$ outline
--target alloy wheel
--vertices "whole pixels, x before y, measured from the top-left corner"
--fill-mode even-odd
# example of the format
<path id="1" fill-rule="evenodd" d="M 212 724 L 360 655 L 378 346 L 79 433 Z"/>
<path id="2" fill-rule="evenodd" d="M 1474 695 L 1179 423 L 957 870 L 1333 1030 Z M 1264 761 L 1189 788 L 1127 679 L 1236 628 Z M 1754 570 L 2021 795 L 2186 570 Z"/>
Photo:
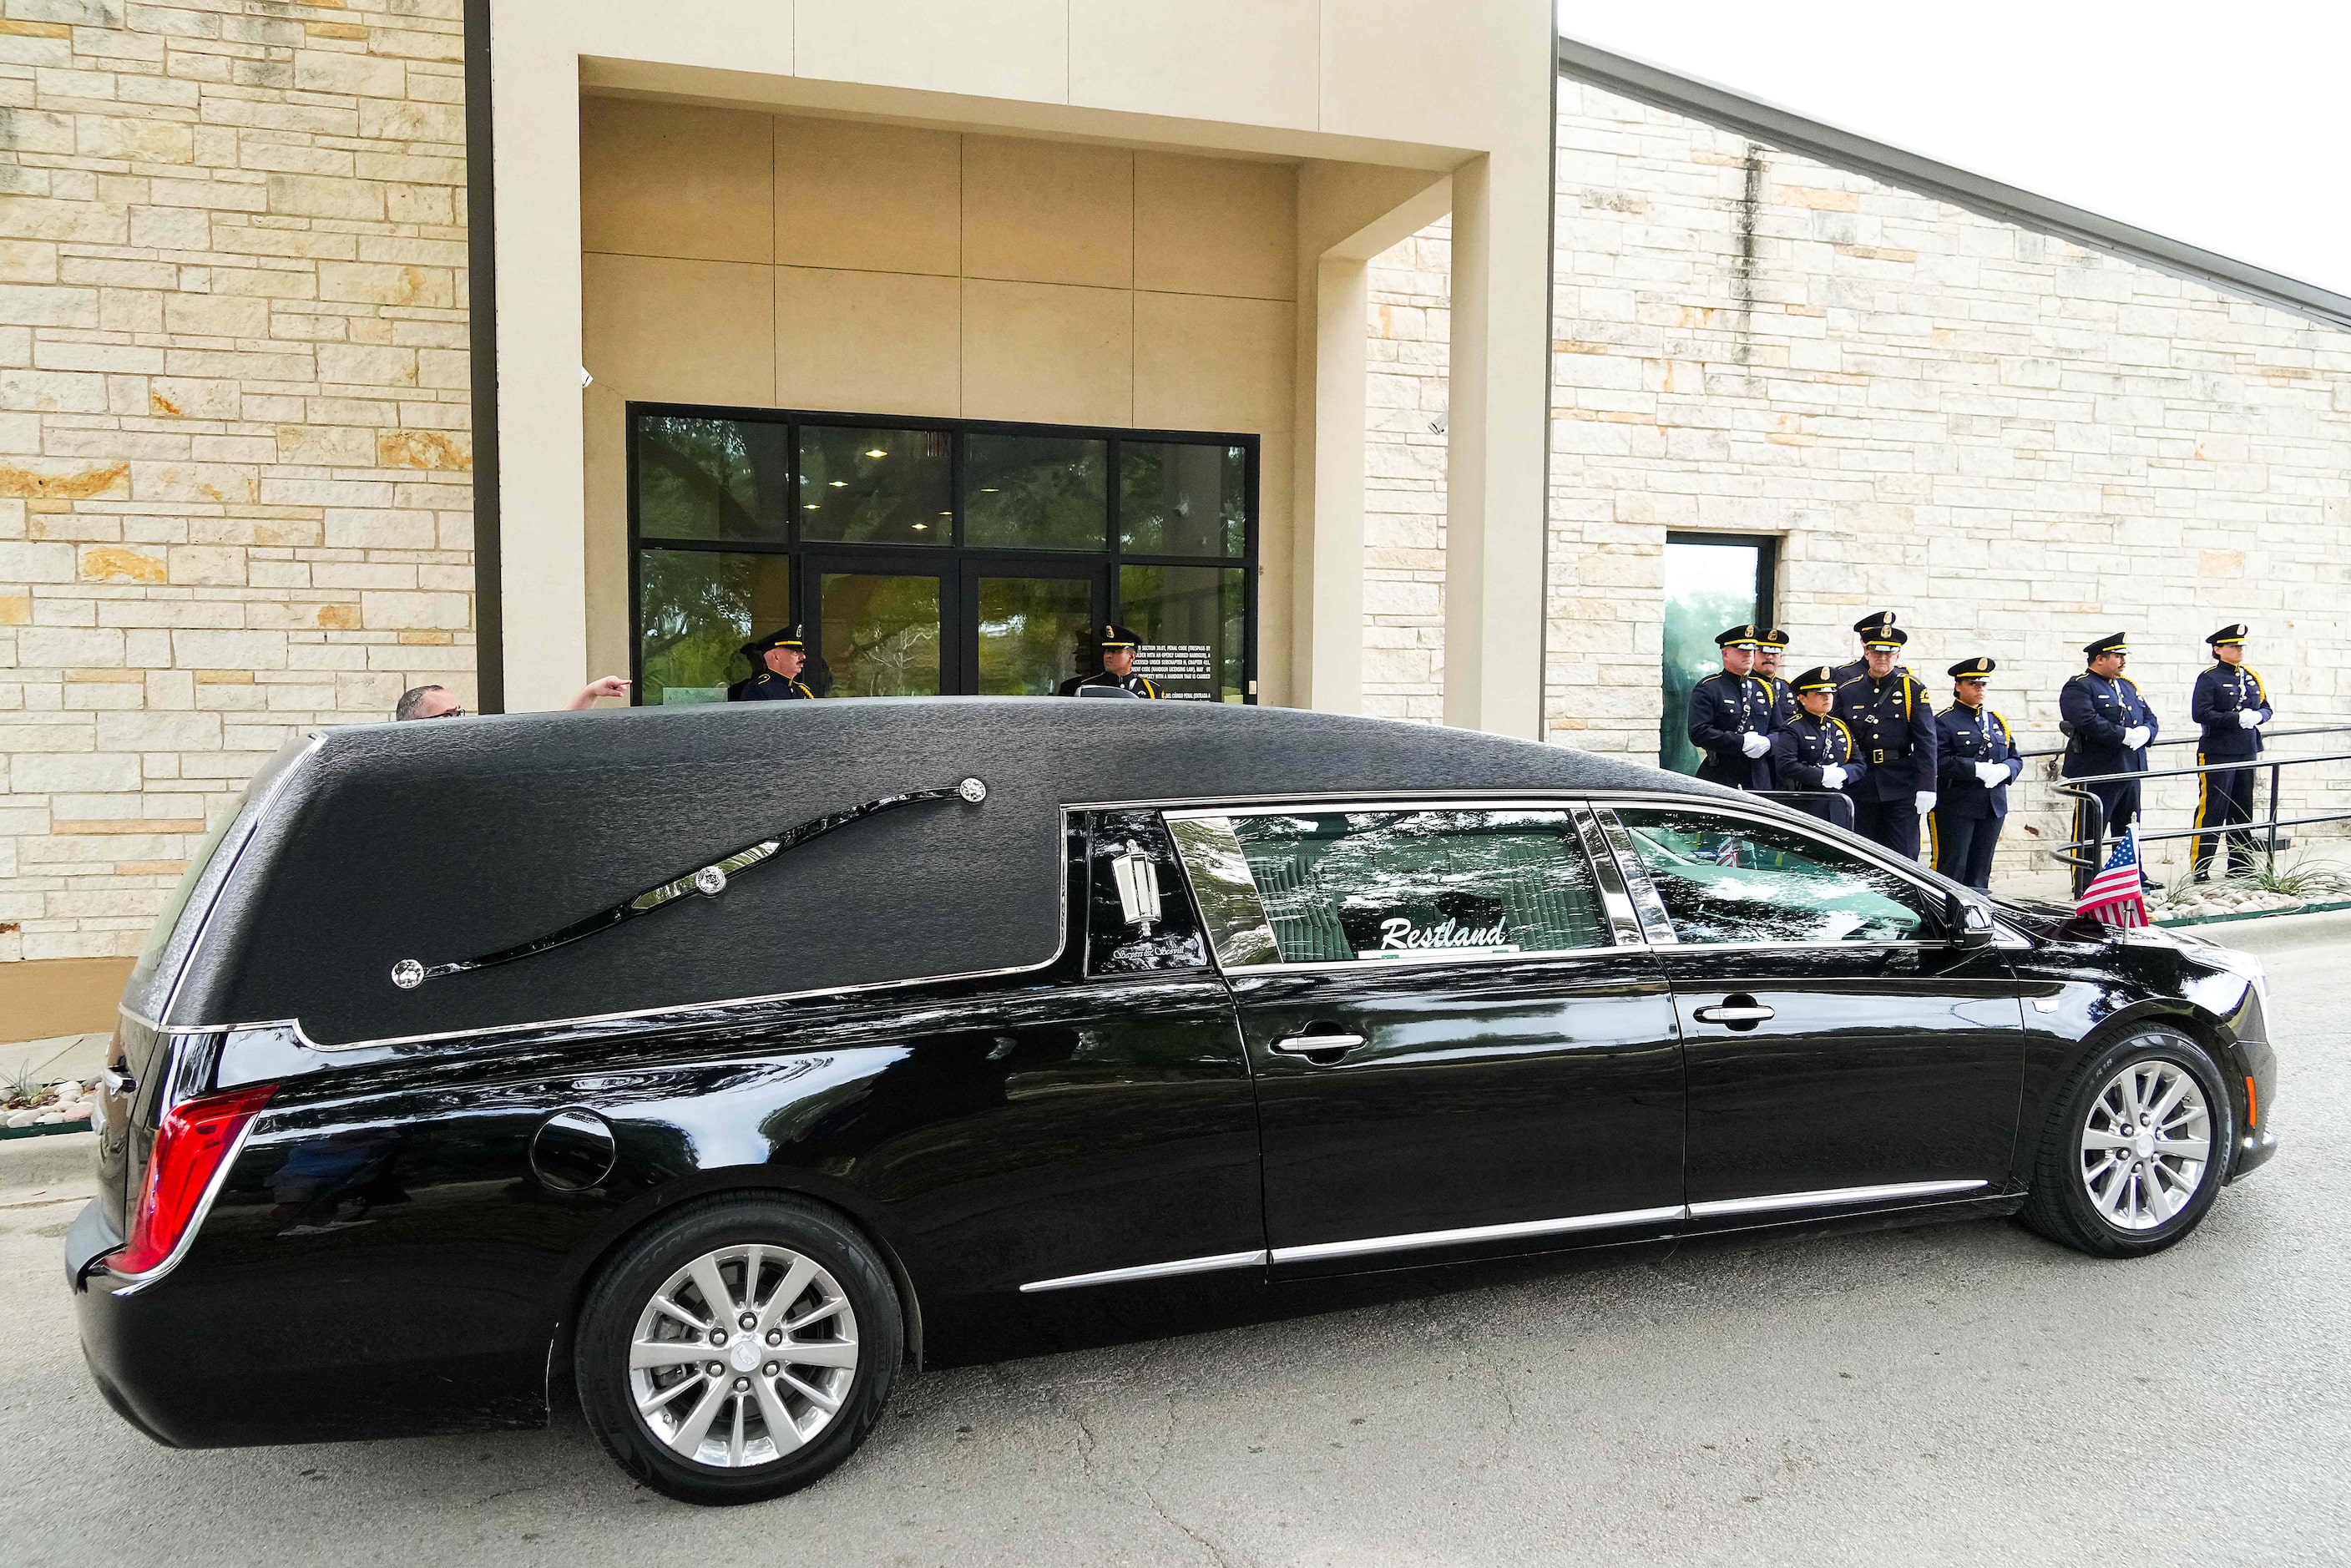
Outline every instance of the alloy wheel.
<path id="1" fill-rule="evenodd" d="M 637 1413 L 656 1439 L 680 1458 L 708 1466 L 737 1469 L 772 1463 L 816 1438 L 838 1414 L 856 1376 L 860 1353 L 855 1312 L 834 1276 L 806 1255 L 782 1247 L 741 1243 L 706 1252 L 675 1271 L 652 1296 L 640 1314 L 629 1347 L 629 1390 Z"/>
<path id="2" fill-rule="evenodd" d="M 2125 1233 L 2152 1230 L 2168 1222 L 2187 1207 L 2205 1181 L 2211 1155 L 2211 1115 L 2203 1090 L 2185 1066 L 2162 1059 L 2142 1059 L 2120 1069 L 2092 1101 L 2080 1142 L 2080 1176 L 2094 1208 L 2107 1225 Z"/>

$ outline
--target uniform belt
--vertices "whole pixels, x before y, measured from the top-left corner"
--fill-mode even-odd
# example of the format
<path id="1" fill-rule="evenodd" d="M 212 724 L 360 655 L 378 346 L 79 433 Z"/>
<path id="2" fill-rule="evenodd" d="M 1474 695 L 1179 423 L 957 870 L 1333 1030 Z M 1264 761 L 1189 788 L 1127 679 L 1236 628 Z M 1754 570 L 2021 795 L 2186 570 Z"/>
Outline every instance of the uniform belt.
<path id="1" fill-rule="evenodd" d="M 1913 748 L 1907 746 L 1873 749 L 1869 758 L 1873 766 L 1907 759 L 1912 753 Z"/>

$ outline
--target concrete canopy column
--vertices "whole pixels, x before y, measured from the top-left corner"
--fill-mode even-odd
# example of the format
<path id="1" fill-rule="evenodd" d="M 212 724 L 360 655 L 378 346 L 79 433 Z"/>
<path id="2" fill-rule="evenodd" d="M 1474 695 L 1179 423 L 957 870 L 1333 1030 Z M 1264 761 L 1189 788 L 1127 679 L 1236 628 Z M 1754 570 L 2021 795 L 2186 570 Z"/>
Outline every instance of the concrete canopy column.
<path id="1" fill-rule="evenodd" d="M 525 29 L 496 29 L 511 12 L 502 5 L 494 16 L 493 88 L 497 231 L 501 241 L 496 299 L 500 452 L 499 489 L 505 694 L 508 712 L 559 708 L 586 679 L 590 618 L 583 531 L 585 446 L 581 388 L 581 296 L 579 56 L 559 38 L 538 42 Z"/>
<path id="2" fill-rule="evenodd" d="M 1454 172 L 1447 459 L 1444 716 L 1447 725 L 1541 739 L 1549 349 L 1549 170 L 1546 161 L 1517 150 L 1479 157 Z"/>

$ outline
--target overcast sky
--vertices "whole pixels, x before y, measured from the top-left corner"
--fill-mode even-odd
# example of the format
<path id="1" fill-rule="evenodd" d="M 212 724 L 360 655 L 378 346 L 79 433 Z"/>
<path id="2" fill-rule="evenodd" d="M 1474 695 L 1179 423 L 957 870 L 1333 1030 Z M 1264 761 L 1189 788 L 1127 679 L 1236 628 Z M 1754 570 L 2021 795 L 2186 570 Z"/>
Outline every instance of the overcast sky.
<path id="1" fill-rule="evenodd" d="M 2085 0 L 1979 0 L 1968 5 L 1819 0 L 1765 5 L 1690 0 L 1633 6 L 1617 0 L 1558 0 L 1561 30 L 1569 37 L 1740 91 L 1820 121 L 2348 295 L 2351 291 L 2351 5 L 2343 0 L 2246 0 L 2193 6 L 2168 0 L 2103 5 Z"/>

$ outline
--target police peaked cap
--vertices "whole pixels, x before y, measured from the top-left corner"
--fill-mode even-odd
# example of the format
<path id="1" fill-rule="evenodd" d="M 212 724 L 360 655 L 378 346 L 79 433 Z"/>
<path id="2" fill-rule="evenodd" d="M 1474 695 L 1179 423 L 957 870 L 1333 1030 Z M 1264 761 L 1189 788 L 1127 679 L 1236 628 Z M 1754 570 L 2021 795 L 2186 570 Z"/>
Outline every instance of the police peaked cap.
<path id="1" fill-rule="evenodd" d="M 1791 684 L 1799 694 L 1816 692 L 1833 692 L 1839 684 L 1834 666 L 1825 664 L 1803 671 L 1794 677 Z"/>
<path id="2" fill-rule="evenodd" d="M 1996 667 L 1996 661 L 1989 657 L 1978 656 L 1963 660 L 1949 666 L 1948 674 L 1955 680 L 1984 680 L 1989 678 Z"/>
<path id="3" fill-rule="evenodd" d="M 2109 653 L 2126 653 L 2126 633 L 2116 632 L 2085 645 L 2084 652 L 2092 658 Z"/>
<path id="4" fill-rule="evenodd" d="M 778 648 L 805 652 L 804 629 L 801 624 L 794 623 L 743 645 L 741 652 L 755 664 L 759 664 L 767 651 Z"/>
<path id="5" fill-rule="evenodd" d="M 1875 626 L 1862 635 L 1865 648 L 1897 648 L 1907 643 L 1908 637 L 1907 632 L 1894 625 L 1889 616 L 1886 621 Z"/>
<path id="6" fill-rule="evenodd" d="M 1762 632 L 1758 641 L 1759 647 L 1767 650 L 1784 650 L 1792 640 L 1791 634 L 1783 629 L 1772 628 Z"/>
<path id="7" fill-rule="evenodd" d="M 2209 634 L 2206 640 L 2212 646 L 2241 644 L 2244 643 L 2249 633 L 2249 627 L 2243 622 L 2227 625 Z"/>
<path id="8" fill-rule="evenodd" d="M 1889 611 L 1871 612 L 1854 624 L 1853 631 L 1865 639 L 1872 637 L 1892 638 L 1896 620 L 1896 612 Z"/>
<path id="9" fill-rule="evenodd" d="M 1717 635 L 1715 641 L 1719 647 L 1756 647 L 1761 640 L 1761 632 L 1752 622 L 1728 628 Z"/>
<path id="10" fill-rule="evenodd" d="M 1138 648 L 1143 645 L 1143 639 L 1131 629 L 1113 623 L 1104 623 L 1101 628 L 1097 643 L 1100 647 L 1106 650 L 1123 647 Z"/>

